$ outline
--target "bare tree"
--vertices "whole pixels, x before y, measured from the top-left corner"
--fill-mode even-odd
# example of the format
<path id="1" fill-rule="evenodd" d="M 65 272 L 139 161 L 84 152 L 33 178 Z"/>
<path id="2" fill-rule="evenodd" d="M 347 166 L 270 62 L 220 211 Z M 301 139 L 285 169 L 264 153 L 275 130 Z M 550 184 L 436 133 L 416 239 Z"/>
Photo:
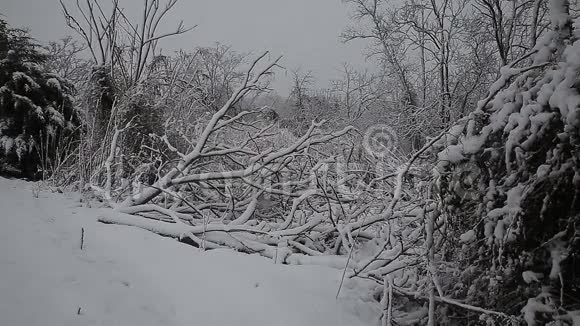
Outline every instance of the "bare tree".
<path id="1" fill-rule="evenodd" d="M 345 2 L 351 4 L 354 8 L 353 18 L 357 21 L 364 21 L 368 20 L 370 26 L 368 31 L 363 29 L 350 28 L 342 35 L 346 42 L 356 39 L 371 39 L 377 48 L 370 54 L 381 54 L 383 59 L 390 67 L 393 71 L 404 92 L 404 104 L 411 106 L 417 107 L 417 97 L 415 88 L 410 79 L 410 75 L 409 68 L 404 59 L 407 52 L 402 42 L 398 41 L 394 32 L 396 27 L 390 22 L 392 13 L 381 11 L 382 0 L 346 0 Z"/>
<path id="2" fill-rule="evenodd" d="M 160 0 L 144 0 L 143 13 L 139 21 L 131 21 L 121 8 L 118 0 L 112 0 L 110 8 L 103 8 L 97 0 L 87 0 L 84 4 L 76 0 L 76 14 L 61 0 L 61 6 L 68 26 L 77 32 L 83 39 L 87 46 L 96 65 L 110 67 L 112 76 L 118 70 L 125 83 L 126 87 L 131 87 L 139 82 L 145 73 L 148 64 L 156 54 L 157 43 L 164 38 L 182 34 L 196 27 L 185 28 L 181 21 L 173 32 L 160 33 L 158 29 L 168 13 L 176 4 L 178 0 L 168 0 L 165 4 Z"/>
<path id="3" fill-rule="evenodd" d="M 62 77 L 71 81 L 76 84 L 81 83 L 86 80 L 86 74 L 89 69 L 87 61 L 80 58 L 79 54 L 87 48 L 80 44 L 71 37 L 67 37 L 57 42 L 51 42 L 45 47 L 48 52 L 50 60 L 47 60 L 46 64 L 49 68 L 57 73 Z"/>
<path id="4" fill-rule="evenodd" d="M 331 91 L 336 98 L 341 102 L 342 110 L 346 116 L 346 121 L 351 124 L 356 122 L 366 113 L 374 108 L 384 97 L 385 91 L 380 84 L 382 81 L 376 76 L 372 75 L 365 71 L 361 72 L 355 71 L 352 67 L 345 63 L 342 68 L 342 78 L 338 80 L 333 81 Z"/>
<path id="5" fill-rule="evenodd" d="M 93 65 L 88 95 L 83 106 L 87 108 L 89 118 L 85 150 L 83 162 L 87 165 L 85 175 L 94 175 L 96 170 L 106 160 L 109 144 L 112 140 L 113 132 L 112 128 L 119 120 L 123 120 L 123 124 L 132 119 L 135 114 L 140 116 L 121 142 L 132 142 L 124 145 L 124 150 L 139 148 L 149 132 L 157 129 L 160 125 L 158 112 L 152 109 L 156 106 L 144 97 L 138 98 L 134 95 L 142 92 L 151 69 L 155 69 L 154 59 L 158 56 L 157 49 L 158 42 L 171 36 L 183 34 L 193 28 L 186 28 L 181 21 L 173 32 L 163 33 L 158 30 L 178 0 L 169 0 L 165 3 L 160 0 L 144 0 L 141 18 L 133 21 L 128 18 L 118 0 L 112 0 L 109 7 L 105 7 L 101 2 L 94 0 L 87 0 L 83 2 L 76 0 L 73 5 L 68 5 L 61 1 L 61 6 L 68 26 L 81 36 L 92 58 Z"/>
<path id="6" fill-rule="evenodd" d="M 214 110 L 220 109 L 225 102 L 233 90 L 242 82 L 244 73 L 240 70 L 241 66 L 244 62 L 246 55 L 237 53 L 232 50 L 230 46 L 217 43 L 214 47 L 203 48 L 197 49 L 198 57 L 200 61 L 201 75 L 200 85 L 204 87 L 206 95 L 205 104 Z"/>
<path id="7" fill-rule="evenodd" d="M 292 81 L 293 83 L 291 92 L 289 98 L 295 112 L 295 120 L 297 121 L 298 129 L 303 130 L 307 128 L 307 124 L 311 121 L 313 117 L 311 109 L 308 102 L 309 95 L 312 91 L 311 87 L 313 86 L 314 81 L 314 77 L 311 71 L 308 71 L 304 73 L 299 69 L 294 69 L 292 72 Z"/>

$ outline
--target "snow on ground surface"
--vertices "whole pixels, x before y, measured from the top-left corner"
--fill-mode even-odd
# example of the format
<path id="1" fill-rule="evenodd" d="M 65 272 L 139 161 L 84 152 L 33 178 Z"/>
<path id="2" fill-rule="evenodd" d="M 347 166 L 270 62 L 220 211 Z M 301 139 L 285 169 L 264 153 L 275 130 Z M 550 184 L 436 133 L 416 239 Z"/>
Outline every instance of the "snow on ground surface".
<path id="1" fill-rule="evenodd" d="M 34 184 L 0 178 L 0 325 L 8 326 L 115 325 L 204 325 L 241 325 L 264 326 L 293 325 L 337 326 L 378 325 L 379 312 L 376 304 L 361 300 L 366 294 L 349 283 L 342 289 L 340 299 L 335 298 L 342 271 L 319 266 L 299 266 L 277 265 L 270 260 L 254 255 L 247 255 L 224 249 L 204 252 L 169 238 L 165 238 L 137 228 L 101 224 L 95 221 L 101 210 L 86 208 L 72 194 L 66 195 L 42 191 L 36 199 L 31 190 Z M 81 228 L 85 230 L 84 250 L 80 250 Z"/>

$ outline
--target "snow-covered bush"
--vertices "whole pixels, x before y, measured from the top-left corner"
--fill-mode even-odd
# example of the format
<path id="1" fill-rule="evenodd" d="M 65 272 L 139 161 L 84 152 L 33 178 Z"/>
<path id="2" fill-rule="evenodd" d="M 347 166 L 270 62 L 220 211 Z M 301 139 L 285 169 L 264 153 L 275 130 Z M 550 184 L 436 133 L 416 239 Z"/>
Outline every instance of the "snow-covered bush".
<path id="1" fill-rule="evenodd" d="M 440 142 L 439 162 L 436 169 L 438 195 L 441 201 L 441 208 L 449 225 L 447 236 L 451 245 L 441 259 L 459 261 L 461 272 L 456 275 L 463 287 L 452 287 L 458 297 L 469 303 L 514 315 L 521 313 L 529 326 L 550 323 L 554 325 L 572 325 L 568 311 L 580 309 L 576 299 L 580 290 L 580 276 L 575 272 L 580 267 L 574 257 L 580 254 L 579 224 L 580 220 L 580 162 L 578 154 L 580 147 L 580 44 L 577 31 L 567 14 L 567 1 L 553 0 L 550 5 L 552 30 L 540 39 L 529 55 L 501 69 L 501 78 L 490 88 L 490 95 L 479 102 L 477 109 L 453 128 Z"/>
<path id="2" fill-rule="evenodd" d="M 54 170 L 66 158 L 78 135 L 82 117 L 73 102 L 74 87 L 60 76 L 43 69 L 42 64 L 45 57 L 39 52 L 25 32 L 10 29 L 0 20 L 0 37 L 7 45 L 4 51 L 0 53 L 0 173 L 7 173 L 23 177 L 34 178 L 42 176 L 37 173 L 41 170 L 44 176 Z"/>

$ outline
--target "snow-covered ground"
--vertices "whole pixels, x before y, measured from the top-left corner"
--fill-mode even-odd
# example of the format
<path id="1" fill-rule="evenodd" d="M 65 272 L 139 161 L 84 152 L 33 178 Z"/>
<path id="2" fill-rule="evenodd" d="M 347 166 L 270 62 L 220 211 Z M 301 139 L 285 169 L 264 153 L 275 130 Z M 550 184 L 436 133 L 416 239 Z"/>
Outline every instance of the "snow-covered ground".
<path id="1" fill-rule="evenodd" d="M 84 208 L 75 196 L 41 191 L 38 199 L 33 196 L 32 183 L 0 178 L 0 325 L 12 326 L 55 325 L 189 325 L 239 325 L 266 326 L 289 325 L 337 326 L 378 325 L 379 307 L 363 299 L 367 294 L 348 281 L 337 301 L 335 297 L 342 271 L 324 267 L 276 265 L 270 260 L 254 255 L 247 255 L 227 250 L 203 252 L 169 238 L 165 238 L 137 228 L 101 224 L 95 221 L 102 210 Z M 81 229 L 84 229 L 84 247 L 81 251 Z"/>

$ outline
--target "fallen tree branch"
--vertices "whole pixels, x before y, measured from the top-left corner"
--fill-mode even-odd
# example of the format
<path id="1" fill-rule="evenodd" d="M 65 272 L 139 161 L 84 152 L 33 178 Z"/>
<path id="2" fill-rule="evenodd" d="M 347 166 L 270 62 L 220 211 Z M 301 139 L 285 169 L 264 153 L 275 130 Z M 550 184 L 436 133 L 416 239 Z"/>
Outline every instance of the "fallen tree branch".
<path id="1" fill-rule="evenodd" d="M 506 319 L 513 320 L 517 320 L 517 317 L 508 315 L 504 313 L 483 308 L 459 302 L 459 301 L 435 295 L 435 301 L 452 305 L 465 309 L 476 312 L 485 314 L 498 316 Z M 393 286 L 394 291 L 397 293 L 413 299 L 420 299 L 426 301 L 430 298 L 419 293 L 407 291 L 396 286 Z"/>

